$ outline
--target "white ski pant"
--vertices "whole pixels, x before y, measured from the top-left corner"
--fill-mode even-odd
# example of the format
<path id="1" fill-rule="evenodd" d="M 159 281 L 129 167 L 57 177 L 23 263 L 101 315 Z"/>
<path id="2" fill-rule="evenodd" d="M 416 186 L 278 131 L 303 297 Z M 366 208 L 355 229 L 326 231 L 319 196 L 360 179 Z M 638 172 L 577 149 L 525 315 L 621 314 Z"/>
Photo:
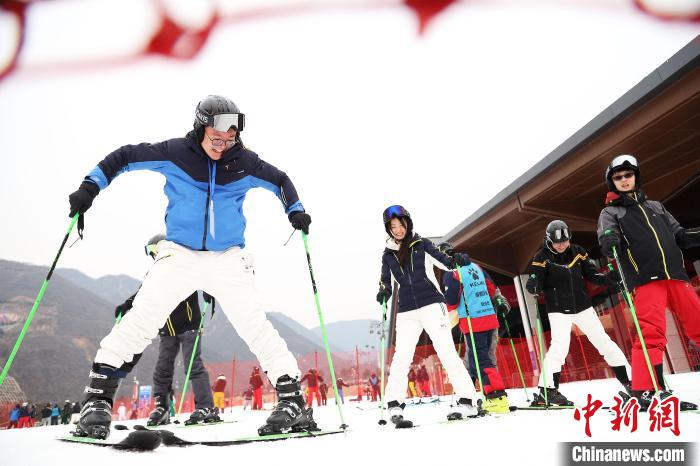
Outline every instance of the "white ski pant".
<path id="1" fill-rule="evenodd" d="M 133 302 L 133 307 L 101 342 L 95 361 L 119 368 L 124 362 L 131 362 L 134 355 L 142 352 L 151 342 L 177 305 L 197 290 L 202 290 L 213 296 L 239 335 L 247 344 L 274 385 L 280 376 L 285 375 L 298 378 L 300 374 L 296 360 L 288 349 L 285 342 L 267 319 L 266 314 L 256 305 L 252 257 L 237 246 L 224 251 L 194 251 L 169 241 L 161 241 L 158 246 L 158 254 Z"/>
<path id="2" fill-rule="evenodd" d="M 545 374 L 547 379 L 547 387 L 554 388 L 553 373 L 559 373 L 569 351 L 572 326 L 574 324 L 584 333 L 590 342 L 604 359 L 610 367 L 625 366 L 629 377 L 631 374 L 630 367 L 623 352 L 605 331 L 600 319 L 592 307 L 576 314 L 548 313 L 551 330 L 551 343 L 544 359 L 544 369 L 540 374 L 538 386 L 542 387 Z"/>
<path id="3" fill-rule="evenodd" d="M 454 346 L 449 318 L 441 303 L 435 303 L 410 311 L 397 313 L 395 328 L 396 332 L 395 353 L 390 367 L 390 371 L 386 388 L 386 400 L 402 403 L 405 399 L 409 367 L 413 359 L 417 342 L 423 330 L 427 332 L 433 342 L 433 346 L 445 369 L 458 397 L 474 399 L 476 395 L 475 389 L 472 381 Z"/>

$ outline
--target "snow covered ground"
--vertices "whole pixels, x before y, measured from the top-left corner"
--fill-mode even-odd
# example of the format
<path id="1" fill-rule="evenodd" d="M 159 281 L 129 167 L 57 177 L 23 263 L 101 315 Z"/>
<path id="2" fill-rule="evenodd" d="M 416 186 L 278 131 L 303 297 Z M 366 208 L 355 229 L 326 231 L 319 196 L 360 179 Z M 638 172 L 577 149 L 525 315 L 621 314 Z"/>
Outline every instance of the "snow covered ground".
<path id="1" fill-rule="evenodd" d="M 440 425 L 448 409 L 450 397 L 443 397 L 443 402 L 406 407 L 405 415 L 420 426 L 409 430 L 396 430 L 390 425 L 378 426 L 380 412 L 373 402 L 343 404 L 343 413 L 350 428 L 347 433 L 312 439 L 300 439 L 222 447 L 195 446 L 189 447 L 160 447 L 152 452 L 136 453 L 56 441 L 57 437 L 67 434 L 70 429 L 66 426 L 0 431 L 0 465 L 72 464 L 135 466 L 142 465 L 211 464 L 215 461 L 229 461 L 233 464 L 258 465 L 277 464 L 331 465 L 426 464 L 463 464 L 506 465 L 551 465 L 560 464 L 559 443 L 569 441 L 693 442 L 700 438 L 700 413 L 681 413 L 679 421 L 680 433 L 677 437 L 667 429 L 657 432 L 649 432 L 649 415 L 644 413 L 639 414 L 637 431 L 632 433 L 623 425 L 620 432 L 613 431 L 610 423 L 615 416 L 600 409 L 591 419 L 592 438 L 584 434 L 585 423 L 574 419 L 574 410 L 548 412 L 524 411 Z M 244 412 L 238 408 L 224 417 L 238 422 L 204 427 L 172 429 L 177 435 L 188 440 L 230 439 L 254 434 L 270 411 Z M 609 406 L 619 387 L 615 380 L 564 383 L 560 390 L 578 405 L 583 405 L 589 393 Z M 686 401 L 700 402 L 700 372 L 669 376 L 669 383 L 678 395 Z M 315 417 L 322 428 L 331 429 L 340 425 L 337 407 L 332 405 L 315 409 Z M 512 405 L 526 405 L 523 389 L 508 391 Z M 122 439 L 129 432 L 112 430 L 111 439 Z M 128 426 L 145 421 L 123 422 Z"/>

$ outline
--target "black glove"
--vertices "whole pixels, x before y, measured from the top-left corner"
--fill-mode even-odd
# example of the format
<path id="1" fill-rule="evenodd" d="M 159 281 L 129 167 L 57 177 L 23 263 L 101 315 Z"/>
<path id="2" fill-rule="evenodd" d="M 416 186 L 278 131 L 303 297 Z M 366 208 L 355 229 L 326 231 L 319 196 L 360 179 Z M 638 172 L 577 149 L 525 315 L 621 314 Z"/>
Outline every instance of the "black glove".
<path id="1" fill-rule="evenodd" d="M 309 226 L 311 222 L 311 218 L 308 214 L 304 212 L 297 211 L 289 214 L 289 220 L 295 229 L 302 230 L 305 234 L 309 235 Z"/>
<path id="2" fill-rule="evenodd" d="M 614 258 L 613 247 L 619 254 L 621 247 L 620 238 L 615 233 L 611 232 L 607 232 L 600 240 L 601 252 L 605 257 Z"/>
<path id="3" fill-rule="evenodd" d="M 453 257 L 453 268 L 456 268 L 458 266 L 467 266 L 471 264 L 471 260 L 468 254 L 464 253 L 455 253 Z"/>
<path id="4" fill-rule="evenodd" d="M 125 301 L 125 302 L 119 305 L 115 308 L 115 318 L 120 319 L 118 318 L 123 318 L 128 311 L 133 307 L 133 302 L 134 296 L 133 296 L 129 298 Z"/>
<path id="5" fill-rule="evenodd" d="M 497 312 L 504 316 L 509 313 L 511 309 L 509 304 L 505 297 L 504 297 L 499 293 L 494 295 L 493 302 L 494 307 Z"/>
<path id="6" fill-rule="evenodd" d="M 535 274 L 531 274 L 526 284 L 526 287 L 527 291 L 533 295 L 538 295 L 540 291 L 537 277 Z"/>
<path id="7" fill-rule="evenodd" d="M 69 195 L 70 210 L 69 217 L 73 217 L 78 212 L 82 214 L 86 212 L 90 207 L 94 199 L 99 193 L 100 189 L 95 183 L 87 181 L 83 181 L 78 190 Z"/>
<path id="8" fill-rule="evenodd" d="M 620 273 L 615 269 L 611 269 L 607 275 L 606 276 L 608 283 L 612 285 L 615 284 L 615 285 L 620 283 L 622 279 Z"/>
<path id="9" fill-rule="evenodd" d="M 380 289 L 376 296 L 376 300 L 381 304 L 383 304 L 388 301 L 392 294 L 391 290 L 388 288 L 380 288 Z"/>
<path id="10" fill-rule="evenodd" d="M 205 303 L 209 304 L 211 311 L 211 316 L 213 317 L 215 309 L 215 298 L 207 293 L 203 291 L 203 299 Z"/>

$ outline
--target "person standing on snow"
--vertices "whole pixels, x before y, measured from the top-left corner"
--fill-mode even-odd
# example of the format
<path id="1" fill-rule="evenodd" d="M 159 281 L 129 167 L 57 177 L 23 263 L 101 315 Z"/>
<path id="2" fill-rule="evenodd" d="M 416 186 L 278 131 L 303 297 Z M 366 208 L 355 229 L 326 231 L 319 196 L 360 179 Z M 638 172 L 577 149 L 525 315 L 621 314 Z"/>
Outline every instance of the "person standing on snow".
<path id="1" fill-rule="evenodd" d="M 634 292 L 633 299 L 639 324 L 650 362 L 653 368 L 654 381 L 647 365 L 640 340 L 636 336 L 632 349 L 631 364 L 632 378 L 630 395 L 636 398 L 644 410 L 648 407 L 654 394 L 656 382 L 661 400 L 671 395 L 664 383 L 663 372 L 663 356 L 666 346 L 666 308 L 671 309 L 678 317 L 688 338 L 696 342 L 700 341 L 700 299 L 690 284 L 685 268 L 681 248 L 700 247 L 700 227 L 683 228 L 661 202 L 649 200 L 642 189 L 640 168 L 636 158 L 631 155 L 621 155 L 614 158 L 606 169 L 605 178 L 609 191 L 606 198 L 606 206 L 599 216 L 597 233 L 602 253 L 609 258 L 614 258 L 613 247 L 617 253 L 624 277 L 630 293 Z M 681 401 L 681 409 L 698 409 L 696 404 Z"/>
<path id="2" fill-rule="evenodd" d="M 16 404 L 14 408 L 10 411 L 9 418 L 9 424 L 7 428 L 7 429 L 18 428 L 18 423 L 20 412 L 20 405 Z"/>
<path id="3" fill-rule="evenodd" d="M 323 382 L 323 378 L 317 373 L 316 369 L 312 368 L 301 378 L 300 383 L 306 381 L 308 389 L 307 404 L 311 408 L 314 396 L 316 397 L 317 402 L 317 406 L 321 406 L 321 397 L 319 391 L 319 383 Z"/>
<path id="4" fill-rule="evenodd" d="M 421 392 L 421 397 L 432 397 L 432 394 L 430 386 L 430 378 L 425 364 L 421 364 L 417 372 L 417 380 L 419 388 Z"/>
<path id="5" fill-rule="evenodd" d="M 51 411 L 51 425 L 58 425 L 59 418 L 61 413 L 60 409 L 57 403 L 54 403 L 54 404 Z"/>
<path id="6" fill-rule="evenodd" d="M 319 392 L 321 396 L 321 401 L 323 406 L 327 405 L 327 394 L 328 386 L 326 382 L 322 381 L 319 386 Z"/>
<path id="7" fill-rule="evenodd" d="M 195 407 L 189 419 L 185 421 L 186 426 L 200 422 L 217 422 L 221 420 L 213 408 L 214 404 L 209 387 L 210 382 L 208 373 L 201 358 L 201 335 L 195 349 L 195 341 L 200 330 L 200 325 L 203 317 L 200 309 L 198 292 L 196 292 L 177 305 L 158 332 L 160 342 L 157 362 L 153 374 L 153 393 L 155 404 L 147 422 L 148 426 L 164 425 L 170 423 L 170 413 L 173 400 L 171 399 L 172 385 L 176 358 L 181 349 L 184 363 L 183 367 L 187 370 L 193 351 L 192 367 L 189 380 L 192 385 L 195 399 Z M 132 309 L 134 300 L 138 294 L 138 291 L 115 308 L 115 318 L 122 319 Z M 158 250 L 158 244 L 165 239 L 165 235 L 161 234 L 152 237 L 145 246 L 146 254 L 155 260 Z M 205 293 L 204 298 L 212 307 L 212 316 L 214 311 L 213 298 Z M 129 367 L 134 366 L 140 358 L 140 354 L 135 356 Z"/>
<path id="8" fill-rule="evenodd" d="M 343 387 L 348 387 L 351 385 L 346 384 L 343 379 L 343 378 L 340 377 L 336 379 L 336 384 L 338 395 L 340 399 L 340 403 L 344 403 L 344 396 Z M 338 399 L 336 399 L 336 404 L 338 404 Z"/>
<path id="9" fill-rule="evenodd" d="M 43 426 L 50 426 L 51 420 L 51 407 L 50 403 L 46 403 L 44 407 L 42 408 L 41 413 L 41 421 L 40 425 Z"/>
<path id="10" fill-rule="evenodd" d="M 504 382 L 498 370 L 495 355 L 490 349 L 497 343 L 499 323 L 496 310 L 505 316 L 510 309 L 489 275 L 474 262 L 461 268 L 459 272 L 444 273 L 442 283 L 448 310 L 457 310 L 459 318 L 459 327 L 466 339 L 465 343 L 469 372 L 473 381 L 478 379 L 480 374 L 483 385 L 482 389 L 485 398 L 483 409 L 491 413 L 510 413 Z M 443 242 L 437 248 L 449 256 L 455 254 L 451 243 Z M 466 316 L 469 316 L 476 352 L 476 361 L 472 349 L 469 323 Z M 478 361 L 479 375 L 476 370 Z M 464 285 L 460 281 L 460 272 Z"/>
<path id="11" fill-rule="evenodd" d="M 69 424 L 72 413 L 72 405 L 69 400 L 65 400 L 64 406 L 63 406 L 61 414 L 61 424 L 65 425 Z"/>
<path id="12" fill-rule="evenodd" d="M 225 408 L 225 388 L 227 383 L 227 379 L 223 373 L 219 373 L 216 381 L 212 387 L 211 386 L 211 391 L 213 391 L 213 403 L 215 410 L 219 413 L 223 413 Z M 208 382 L 208 376 L 207 378 L 207 384 Z"/>
<path id="13" fill-rule="evenodd" d="M 253 390 L 253 403 L 252 410 L 263 410 L 263 381 L 260 375 L 260 367 L 255 366 L 249 379 L 249 383 Z"/>
<path id="14" fill-rule="evenodd" d="M 126 407 L 123 402 L 121 402 L 118 407 L 117 412 L 118 416 L 118 420 L 122 421 L 127 419 L 126 416 Z"/>
<path id="15" fill-rule="evenodd" d="M 372 372 L 368 380 L 369 384 L 371 388 L 371 401 L 377 401 L 380 396 L 380 387 L 379 385 L 380 381 L 378 377 L 375 372 Z"/>
<path id="16" fill-rule="evenodd" d="M 544 370 L 540 372 L 539 383 L 540 392 L 535 395 L 531 406 L 545 406 L 545 390 L 547 390 L 546 400 L 550 405 L 573 406 L 573 403 L 558 391 L 561 368 L 569 351 L 571 328 L 575 324 L 597 350 L 612 369 L 620 383 L 627 389 L 629 385 L 629 367 L 625 355 L 605 331 L 586 291 L 584 278 L 597 285 L 607 285 L 616 288 L 619 281 L 619 274 L 615 271 L 605 274 L 599 273 L 583 247 L 571 243 L 571 232 L 566 223 L 560 220 L 554 220 L 546 227 L 544 246 L 537 252 L 528 268 L 529 277 L 525 288 L 533 295 L 544 294 L 551 331 L 551 343 L 544 359 Z"/>
<path id="17" fill-rule="evenodd" d="M 408 373 L 407 377 L 408 383 L 408 395 L 412 398 L 418 396 L 417 387 L 416 389 L 417 376 L 415 368 L 411 366 Z"/>
<path id="18" fill-rule="evenodd" d="M 244 402 L 243 408 L 244 412 L 247 409 L 251 409 L 252 405 L 253 395 L 253 390 L 252 386 L 249 386 L 247 390 L 243 392 L 243 396 Z"/>
<path id="19" fill-rule="evenodd" d="M 177 305 L 197 290 L 203 290 L 215 297 L 233 326 L 261 363 L 278 392 L 279 402 L 258 433 L 264 435 L 287 430 L 317 429 L 310 409 L 306 409 L 298 380 L 300 373 L 296 360 L 262 310 L 257 307 L 253 283 L 254 269 L 252 259 L 244 250 L 245 219 L 241 211 L 247 191 L 260 186 L 277 195 L 293 227 L 307 232 L 312 219 L 305 213 L 294 186 L 286 174 L 264 161 L 243 145 L 240 135 L 244 128 L 245 117 L 230 99 L 212 95 L 200 101 L 195 110 L 194 128 L 184 137 L 151 144 L 126 145 L 111 153 L 90 172 L 77 190 L 69 196 L 70 216 L 87 212 L 98 194 L 123 172 L 140 169 L 154 170 L 167 178 L 164 190 L 168 200 L 166 215 L 166 240 L 161 242 L 156 260 L 147 275 L 128 315 L 102 340 L 93 364 L 76 435 L 103 438 L 109 435 L 114 394 L 134 357 L 143 351 Z"/>
<path id="20" fill-rule="evenodd" d="M 431 338 L 436 352 L 453 382 L 459 400 L 448 415 L 448 419 L 458 419 L 479 413 L 472 403 L 476 396 L 474 386 L 454 347 L 449 319 L 443 304 L 445 300 L 439 289 L 432 267 L 433 263 L 444 270 L 452 270 L 457 266 L 467 265 L 471 263 L 468 255 L 460 253 L 451 258 L 439 251 L 432 242 L 414 233 L 412 220 L 407 210 L 400 205 L 387 207 L 383 213 L 384 229 L 389 236 L 382 257 L 380 288 L 375 299 L 381 304 L 387 303 L 392 294 L 392 277 L 398 284 L 398 309 L 396 317 L 396 345 L 385 393 L 392 422 L 400 428 L 411 422 L 403 419 L 406 378 L 421 332 L 425 330 Z"/>

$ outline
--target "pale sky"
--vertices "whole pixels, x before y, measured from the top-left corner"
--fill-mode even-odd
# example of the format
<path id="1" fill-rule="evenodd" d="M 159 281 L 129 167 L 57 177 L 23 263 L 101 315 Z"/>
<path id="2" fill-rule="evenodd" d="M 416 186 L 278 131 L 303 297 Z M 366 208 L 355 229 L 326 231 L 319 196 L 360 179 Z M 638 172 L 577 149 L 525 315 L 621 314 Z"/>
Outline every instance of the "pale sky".
<path id="1" fill-rule="evenodd" d="M 699 34 L 699 24 L 662 21 L 633 9 L 630 2 L 475 1 L 457 3 L 435 19 L 424 36 L 418 36 L 415 15 L 390 1 L 365 2 L 369 6 L 300 9 L 288 15 L 262 15 L 217 26 L 202 53 L 189 62 L 156 57 L 103 67 L 45 67 L 47 63 L 95 57 L 114 59 L 139 47 L 154 18 L 143 2 L 58 0 L 33 6 L 26 48 L 19 71 L 0 82 L 0 204 L 4 220 L 0 235 L 0 258 L 49 266 L 69 223 L 67 197 L 102 158 L 120 145 L 181 137 L 191 128 L 195 103 L 213 92 L 231 97 L 246 115 L 244 142 L 262 158 L 288 173 L 313 221 L 309 241 L 325 321 L 378 317 L 381 311 L 375 300 L 385 233 L 380 217 L 385 206 L 400 203 L 411 212 L 417 233 L 426 236 L 444 235 Z M 151 172 L 129 172 L 118 177 L 98 197 L 86 216 L 85 239 L 62 254 L 58 267 L 76 268 L 94 277 L 122 273 L 141 279 L 151 261 L 142 253 L 146 239 L 164 230 L 163 177 Z M 309 328 L 318 324 L 301 237 L 297 234 L 286 247 L 281 246 L 292 231 L 278 198 L 263 189 L 249 192 L 244 208 L 248 223 L 245 241 L 256 259 L 257 286 L 264 309 L 283 312 Z"/>

